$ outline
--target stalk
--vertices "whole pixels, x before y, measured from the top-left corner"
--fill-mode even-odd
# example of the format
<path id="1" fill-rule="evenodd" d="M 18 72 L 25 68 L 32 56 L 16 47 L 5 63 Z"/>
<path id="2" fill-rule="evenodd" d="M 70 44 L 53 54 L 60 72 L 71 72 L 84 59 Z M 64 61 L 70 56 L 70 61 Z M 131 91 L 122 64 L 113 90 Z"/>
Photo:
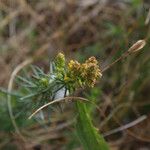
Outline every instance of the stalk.
<path id="1" fill-rule="evenodd" d="M 78 101 L 76 101 L 76 108 L 78 113 L 76 126 L 77 134 L 84 149 L 85 150 L 109 150 L 108 144 L 106 142 L 100 133 L 98 133 L 98 131 L 94 126 L 92 122 L 92 120 L 89 113 L 88 114 L 87 108 L 85 103 Z"/>

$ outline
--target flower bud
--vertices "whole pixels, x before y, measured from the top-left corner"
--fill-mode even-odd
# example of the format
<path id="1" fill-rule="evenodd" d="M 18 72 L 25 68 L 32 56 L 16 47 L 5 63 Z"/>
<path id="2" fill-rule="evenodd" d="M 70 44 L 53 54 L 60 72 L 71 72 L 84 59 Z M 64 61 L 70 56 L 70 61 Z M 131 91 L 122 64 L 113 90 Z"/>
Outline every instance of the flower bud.
<path id="1" fill-rule="evenodd" d="M 128 51 L 129 53 L 133 53 L 138 51 L 142 49 L 146 44 L 145 40 L 140 40 L 138 41 L 130 47 Z"/>
<path id="2" fill-rule="evenodd" d="M 56 57 L 55 59 L 55 63 L 58 68 L 64 67 L 65 65 L 65 57 L 63 53 L 59 53 Z"/>

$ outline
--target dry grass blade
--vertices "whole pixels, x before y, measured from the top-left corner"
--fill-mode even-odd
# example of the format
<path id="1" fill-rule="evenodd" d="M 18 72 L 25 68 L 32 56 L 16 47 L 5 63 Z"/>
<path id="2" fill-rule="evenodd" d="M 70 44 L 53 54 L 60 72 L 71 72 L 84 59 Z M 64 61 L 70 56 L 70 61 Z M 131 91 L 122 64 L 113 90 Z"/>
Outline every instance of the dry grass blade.
<path id="1" fill-rule="evenodd" d="M 10 13 L 7 17 L 2 20 L 0 26 L 0 30 L 1 30 L 8 24 L 10 24 L 8 23 L 12 21 L 11 20 L 18 16 L 20 14 L 21 10 L 17 10 L 15 11 Z"/>
<path id="2" fill-rule="evenodd" d="M 32 61 L 31 57 L 30 59 L 28 59 L 17 66 L 14 70 L 11 75 L 11 77 L 9 81 L 8 88 L 8 92 L 11 93 L 13 87 L 13 83 L 16 75 L 21 69 L 32 62 Z M 12 95 L 8 94 L 7 99 L 8 110 L 9 112 L 10 118 L 14 127 L 16 131 L 20 136 L 20 138 L 21 136 L 23 140 L 24 139 L 20 132 L 15 120 L 12 109 L 11 104 L 11 96 Z"/>
<path id="3" fill-rule="evenodd" d="M 57 99 L 48 103 L 47 103 L 39 108 L 31 114 L 28 118 L 29 119 L 30 119 L 37 113 L 44 108 L 55 103 L 56 103 L 67 100 L 78 100 L 85 101 L 89 102 L 90 101 L 85 98 L 79 97 L 64 97 L 66 98 Z"/>
<path id="4" fill-rule="evenodd" d="M 150 8 L 147 16 L 147 17 L 145 21 L 145 25 L 149 25 L 148 24 L 150 20 Z"/>
<path id="5" fill-rule="evenodd" d="M 146 119 L 148 118 L 146 117 L 148 116 L 144 115 L 131 122 L 125 125 L 115 129 L 107 132 L 105 134 L 104 132 L 104 137 L 111 135 L 116 133 L 127 129 L 136 125 L 140 123 Z"/>

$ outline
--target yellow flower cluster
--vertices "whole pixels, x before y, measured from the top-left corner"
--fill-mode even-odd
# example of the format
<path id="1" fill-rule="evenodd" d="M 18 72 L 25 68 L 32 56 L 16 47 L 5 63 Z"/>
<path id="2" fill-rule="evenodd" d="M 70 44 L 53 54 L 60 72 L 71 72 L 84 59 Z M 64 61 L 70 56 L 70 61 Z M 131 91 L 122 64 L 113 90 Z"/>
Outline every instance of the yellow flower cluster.
<path id="1" fill-rule="evenodd" d="M 68 86 L 74 88 L 86 86 L 93 87 L 96 82 L 97 79 L 102 76 L 100 69 L 98 65 L 98 62 L 95 57 L 91 57 L 83 63 L 79 63 L 78 61 L 74 60 L 70 60 L 68 64 L 66 66 L 65 58 L 64 54 L 60 53 L 56 56 L 55 63 L 56 70 L 55 70 L 57 77 L 64 81 L 66 85 L 70 85 Z"/>
<path id="2" fill-rule="evenodd" d="M 96 82 L 97 79 L 102 76 L 101 72 L 99 68 L 98 63 L 95 57 L 91 57 L 84 63 L 80 64 L 79 62 L 72 60 L 68 63 L 68 72 L 67 76 L 70 77 L 67 79 L 73 82 L 75 86 L 86 86 L 86 85 L 90 87 L 93 87 Z"/>
<path id="3" fill-rule="evenodd" d="M 91 57 L 87 60 L 86 61 L 86 62 L 82 64 L 82 74 L 81 74 L 84 79 L 85 79 L 85 83 L 90 87 L 93 87 L 96 82 L 97 79 L 102 76 L 100 69 L 98 65 L 98 62 L 95 57 Z"/>

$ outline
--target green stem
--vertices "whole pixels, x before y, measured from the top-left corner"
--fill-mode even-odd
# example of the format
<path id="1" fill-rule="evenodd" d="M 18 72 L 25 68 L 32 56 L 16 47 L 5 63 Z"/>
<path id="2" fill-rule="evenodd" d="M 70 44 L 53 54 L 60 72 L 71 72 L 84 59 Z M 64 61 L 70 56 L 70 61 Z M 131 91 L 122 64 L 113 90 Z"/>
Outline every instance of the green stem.
<path id="1" fill-rule="evenodd" d="M 85 103 L 78 101 L 77 100 L 76 105 L 78 113 L 77 122 L 76 124 L 77 132 L 78 135 L 82 145 L 84 149 L 85 150 L 109 150 L 109 148 L 103 137 L 99 134 L 97 129 L 93 126 L 91 118 L 89 114 Z"/>

